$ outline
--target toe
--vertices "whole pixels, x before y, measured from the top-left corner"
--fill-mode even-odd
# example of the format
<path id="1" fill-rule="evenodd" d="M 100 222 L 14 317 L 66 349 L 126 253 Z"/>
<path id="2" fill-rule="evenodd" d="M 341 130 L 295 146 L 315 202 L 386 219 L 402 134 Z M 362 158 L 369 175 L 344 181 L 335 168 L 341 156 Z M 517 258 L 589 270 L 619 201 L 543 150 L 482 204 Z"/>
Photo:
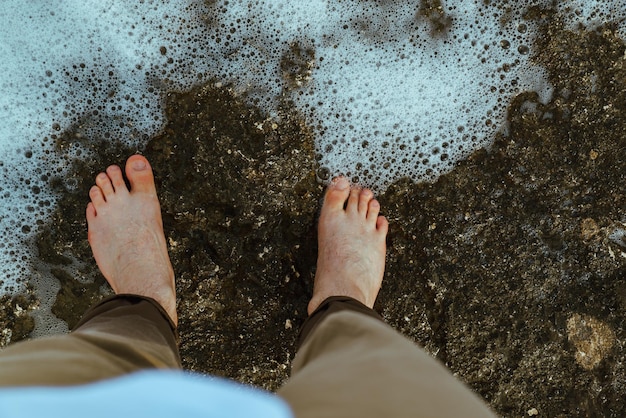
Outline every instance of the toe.
<path id="1" fill-rule="evenodd" d="M 348 198 L 350 191 L 350 185 L 347 179 L 343 177 L 339 177 L 334 179 L 328 187 L 325 195 L 323 208 L 327 210 L 343 210 L 345 202 Z"/>
<path id="2" fill-rule="evenodd" d="M 156 186 L 155 188 L 153 173 L 150 165 L 146 158 L 140 155 L 132 155 L 127 161 L 125 169 L 131 186 L 131 192 L 150 193 L 156 195 Z"/>
<path id="3" fill-rule="evenodd" d="M 361 193 L 361 188 L 359 187 L 353 187 L 350 192 L 347 205 L 345 210 L 352 212 L 357 212 L 358 210 L 360 191 Z"/>
<path id="4" fill-rule="evenodd" d="M 386 236 L 386 235 L 388 231 L 388 223 L 387 219 L 383 216 L 378 216 L 376 224 L 377 230 L 381 233 Z"/>
<path id="5" fill-rule="evenodd" d="M 380 210 L 380 204 L 376 199 L 372 199 L 368 202 L 367 213 L 367 221 L 372 224 L 376 224 Z"/>
<path id="6" fill-rule="evenodd" d="M 113 186 L 116 193 L 127 193 L 128 190 L 124 181 L 122 173 L 120 167 L 116 165 L 112 165 L 107 168 L 106 172 Z"/>
<path id="7" fill-rule="evenodd" d="M 373 197 L 373 193 L 371 190 L 367 189 L 363 189 L 360 193 L 359 197 L 358 208 L 358 212 L 364 216 L 366 216 L 368 212 L 370 202 L 372 201 Z"/>
<path id="8" fill-rule="evenodd" d="M 96 185 L 100 188 L 101 194 L 105 200 L 114 194 L 114 190 L 113 186 L 109 177 L 106 173 L 99 173 L 96 178 Z"/>
<path id="9" fill-rule="evenodd" d="M 99 206 L 105 201 L 104 197 L 102 194 L 102 189 L 98 186 L 91 186 L 91 189 L 89 189 L 89 197 L 93 203 L 94 205 Z"/>
<path id="10" fill-rule="evenodd" d="M 91 202 L 89 202 L 86 209 L 86 217 L 88 222 L 91 222 L 95 219 L 96 215 L 96 210 L 94 204 Z"/>
<path id="11" fill-rule="evenodd" d="M 91 201 L 90 203 L 92 203 L 96 211 L 98 207 L 102 207 L 105 203 L 105 199 L 102 191 L 100 187 L 95 185 L 90 188 L 89 194 Z"/>

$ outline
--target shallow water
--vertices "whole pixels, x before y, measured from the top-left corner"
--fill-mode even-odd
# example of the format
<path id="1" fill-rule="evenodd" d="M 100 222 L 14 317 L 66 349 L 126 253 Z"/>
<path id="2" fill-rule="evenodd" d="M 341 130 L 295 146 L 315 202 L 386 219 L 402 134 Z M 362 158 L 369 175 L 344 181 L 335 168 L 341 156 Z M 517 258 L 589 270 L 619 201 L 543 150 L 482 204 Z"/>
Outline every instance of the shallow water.
<path id="1" fill-rule="evenodd" d="M 334 3 L 323 0 L 302 3 L 292 2 L 191 1 L 168 4 L 155 0 L 131 5 L 114 0 L 34 3 L 26 7 L 20 2 L 10 0 L 0 10 L 0 47 L 4 57 L 0 64 L 2 95 L 0 99 L 0 142 L 5 156 L 0 163 L 4 179 L 1 188 L 3 203 L 0 209 L 4 237 L 0 254 L 6 292 L 20 287 L 32 260 L 33 247 L 27 244 L 55 207 L 57 196 L 49 191 L 48 181 L 59 178 L 69 187 L 76 186 L 68 178 L 69 159 L 93 157 L 88 150 L 95 141 L 117 139 L 139 149 L 164 126 L 163 103 L 169 92 L 208 82 L 229 88 L 259 106 L 267 118 L 279 123 L 280 106 L 295 106 L 314 132 L 320 179 L 343 173 L 382 192 L 392 182 L 406 175 L 416 181 L 434 180 L 476 149 L 492 143 L 498 131 L 506 130 L 505 113 L 512 97 L 526 90 L 537 91 L 543 104 L 554 94 L 543 65 L 532 60 L 540 19 L 531 18 L 538 2 L 465 2 L 461 5 L 437 1 L 410 1 Z M 619 34 L 624 37 L 624 0 L 605 2 L 571 2 L 559 5 L 559 18 L 569 27 L 617 22 Z M 59 136 L 70 129 L 75 136 L 62 144 L 64 159 L 57 154 Z"/>

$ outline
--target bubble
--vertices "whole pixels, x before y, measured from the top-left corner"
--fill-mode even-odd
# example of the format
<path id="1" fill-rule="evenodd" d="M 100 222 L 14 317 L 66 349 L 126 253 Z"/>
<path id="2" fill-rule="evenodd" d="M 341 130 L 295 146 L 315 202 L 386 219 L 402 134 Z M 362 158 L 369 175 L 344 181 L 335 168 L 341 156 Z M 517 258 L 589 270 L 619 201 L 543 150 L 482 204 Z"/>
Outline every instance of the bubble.
<path id="1" fill-rule="evenodd" d="M 331 173 L 329 169 L 326 167 L 321 167 L 317 169 L 316 174 L 318 180 L 322 182 L 326 182 L 330 180 Z"/>

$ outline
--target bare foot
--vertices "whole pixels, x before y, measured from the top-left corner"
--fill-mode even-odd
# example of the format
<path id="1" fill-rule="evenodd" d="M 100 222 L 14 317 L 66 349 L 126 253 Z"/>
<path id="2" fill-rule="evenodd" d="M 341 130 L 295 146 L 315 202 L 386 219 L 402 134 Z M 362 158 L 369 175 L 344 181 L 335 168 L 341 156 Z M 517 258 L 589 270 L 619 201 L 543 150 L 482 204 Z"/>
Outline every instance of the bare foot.
<path id="1" fill-rule="evenodd" d="M 313 296 L 308 306 L 309 315 L 329 296 L 348 296 L 354 298 L 372 308 L 381 286 L 385 267 L 386 239 L 388 228 L 388 222 L 383 216 L 379 216 L 380 204 L 373 198 L 373 194 L 369 189 L 351 188 L 347 179 L 341 177 L 336 179 L 329 185 L 325 196 L 318 227 L 318 257 Z"/>
<path id="2" fill-rule="evenodd" d="M 98 266 L 116 294 L 127 293 L 150 297 L 160 303 L 175 324 L 177 324 L 176 302 L 174 274 L 167 250 L 163 229 L 159 202 L 157 197 L 152 170 L 148 162 L 143 156 L 133 155 L 127 161 L 125 171 L 131 186 L 130 192 L 124 181 L 121 169 L 114 165 L 107 168 L 105 173 L 100 173 L 96 178 L 96 183 L 89 192 L 91 200 L 86 209 L 88 225 L 88 239 Z"/>

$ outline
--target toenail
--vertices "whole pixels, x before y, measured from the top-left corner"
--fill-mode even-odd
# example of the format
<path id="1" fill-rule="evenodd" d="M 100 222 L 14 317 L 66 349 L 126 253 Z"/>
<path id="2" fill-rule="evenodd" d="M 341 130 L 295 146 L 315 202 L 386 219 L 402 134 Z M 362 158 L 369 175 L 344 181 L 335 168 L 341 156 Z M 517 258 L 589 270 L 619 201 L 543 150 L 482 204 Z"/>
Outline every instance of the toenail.
<path id="1" fill-rule="evenodd" d="M 107 175 L 105 173 L 101 173 L 98 175 L 99 179 L 104 180 L 105 180 L 107 179 Z"/>
<path id="2" fill-rule="evenodd" d="M 138 171 L 146 169 L 147 165 L 146 165 L 145 161 L 141 160 L 136 160 L 132 163 L 132 167 L 134 170 L 138 170 Z"/>
<path id="3" fill-rule="evenodd" d="M 343 190 L 347 189 L 349 187 L 349 183 L 347 179 L 342 177 L 343 178 L 336 179 L 334 182 L 334 187 L 338 189 Z"/>

